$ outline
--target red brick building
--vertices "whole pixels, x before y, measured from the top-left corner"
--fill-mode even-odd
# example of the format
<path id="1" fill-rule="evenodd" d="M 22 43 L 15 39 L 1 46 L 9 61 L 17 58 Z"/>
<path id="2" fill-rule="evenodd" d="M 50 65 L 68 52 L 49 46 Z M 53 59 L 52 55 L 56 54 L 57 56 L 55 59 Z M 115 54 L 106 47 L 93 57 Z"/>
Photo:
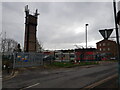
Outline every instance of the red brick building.
<path id="1" fill-rule="evenodd" d="M 92 61 L 96 60 L 96 56 L 95 58 L 96 54 L 96 48 L 86 48 L 88 49 L 84 48 L 86 49 L 75 49 L 76 61 Z"/>
<path id="2" fill-rule="evenodd" d="M 108 58 L 112 57 L 116 57 L 117 55 L 117 43 L 114 41 L 105 39 L 103 40 L 102 40 L 96 43 L 97 47 L 97 53 L 103 56 L 110 57 Z"/>

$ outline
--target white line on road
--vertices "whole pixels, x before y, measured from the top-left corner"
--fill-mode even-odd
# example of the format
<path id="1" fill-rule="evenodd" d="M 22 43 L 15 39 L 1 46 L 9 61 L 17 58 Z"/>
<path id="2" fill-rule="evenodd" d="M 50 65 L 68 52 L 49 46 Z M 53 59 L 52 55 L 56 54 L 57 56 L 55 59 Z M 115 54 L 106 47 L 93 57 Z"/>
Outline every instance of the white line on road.
<path id="1" fill-rule="evenodd" d="M 21 89 L 19 90 L 22 90 L 33 87 L 38 85 L 39 84 L 41 83 L 37 83 L 32 85 L 31 85 Z"/>

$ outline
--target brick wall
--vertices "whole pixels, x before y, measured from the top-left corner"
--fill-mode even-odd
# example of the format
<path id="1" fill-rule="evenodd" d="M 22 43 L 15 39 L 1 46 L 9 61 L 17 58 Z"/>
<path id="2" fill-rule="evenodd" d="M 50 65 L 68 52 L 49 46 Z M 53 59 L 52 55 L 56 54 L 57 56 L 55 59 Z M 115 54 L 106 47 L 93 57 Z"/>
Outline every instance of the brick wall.
<path id="1" fill-rule="evenodd" d="M 97 45 L 97 52 L 100 54 L 104 54 L 102 53 L 107 54 L 111 54 L 110 57 L 114 57 L 117 56 L 117 45 L 115 41 L 109 40 L 104 40 L 100 41 L 96 43 Z"/>
<path id="2" fill-rule="evenodd" d="M 36 52 L 36 33 L 37 21 L 37 17 L 29 14 L 27 17 L 26 15 L 27 19 L 26 17 L 25 31 L 25 36 L 24 47 L 24 51 L 29 52 Z"/>

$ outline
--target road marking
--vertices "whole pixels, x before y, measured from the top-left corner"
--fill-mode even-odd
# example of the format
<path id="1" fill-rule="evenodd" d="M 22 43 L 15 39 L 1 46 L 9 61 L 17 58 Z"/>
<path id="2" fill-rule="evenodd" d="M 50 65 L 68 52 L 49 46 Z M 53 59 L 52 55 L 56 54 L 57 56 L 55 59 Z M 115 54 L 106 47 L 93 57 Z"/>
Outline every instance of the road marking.
<path id="1" fill-rule="evenodd" d="M 33 87 L 39 85 L 41 83 L 38 83 L 31 85 L 21 89 L 19 90 L 22 90 Z"/>
<path id="2" fill-rule="evenodd" d="M 111 76 L 102 80 L 97 82 L 83 88 L 93 88 L 105 82 L 106 82 L 111 79 L 118 76 L 118 74 L 115 74 Z"/>

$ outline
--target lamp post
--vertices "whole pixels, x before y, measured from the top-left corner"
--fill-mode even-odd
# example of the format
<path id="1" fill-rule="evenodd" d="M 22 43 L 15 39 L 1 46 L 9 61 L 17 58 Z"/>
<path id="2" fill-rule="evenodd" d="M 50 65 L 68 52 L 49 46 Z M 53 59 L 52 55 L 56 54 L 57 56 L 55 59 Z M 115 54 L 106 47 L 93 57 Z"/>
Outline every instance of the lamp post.
<path id="1" fill-rule="evenodd" d="M 87 48 L 87 26 L 90 24 L 85 24 L 86 30 L 86 50 Z"/>

